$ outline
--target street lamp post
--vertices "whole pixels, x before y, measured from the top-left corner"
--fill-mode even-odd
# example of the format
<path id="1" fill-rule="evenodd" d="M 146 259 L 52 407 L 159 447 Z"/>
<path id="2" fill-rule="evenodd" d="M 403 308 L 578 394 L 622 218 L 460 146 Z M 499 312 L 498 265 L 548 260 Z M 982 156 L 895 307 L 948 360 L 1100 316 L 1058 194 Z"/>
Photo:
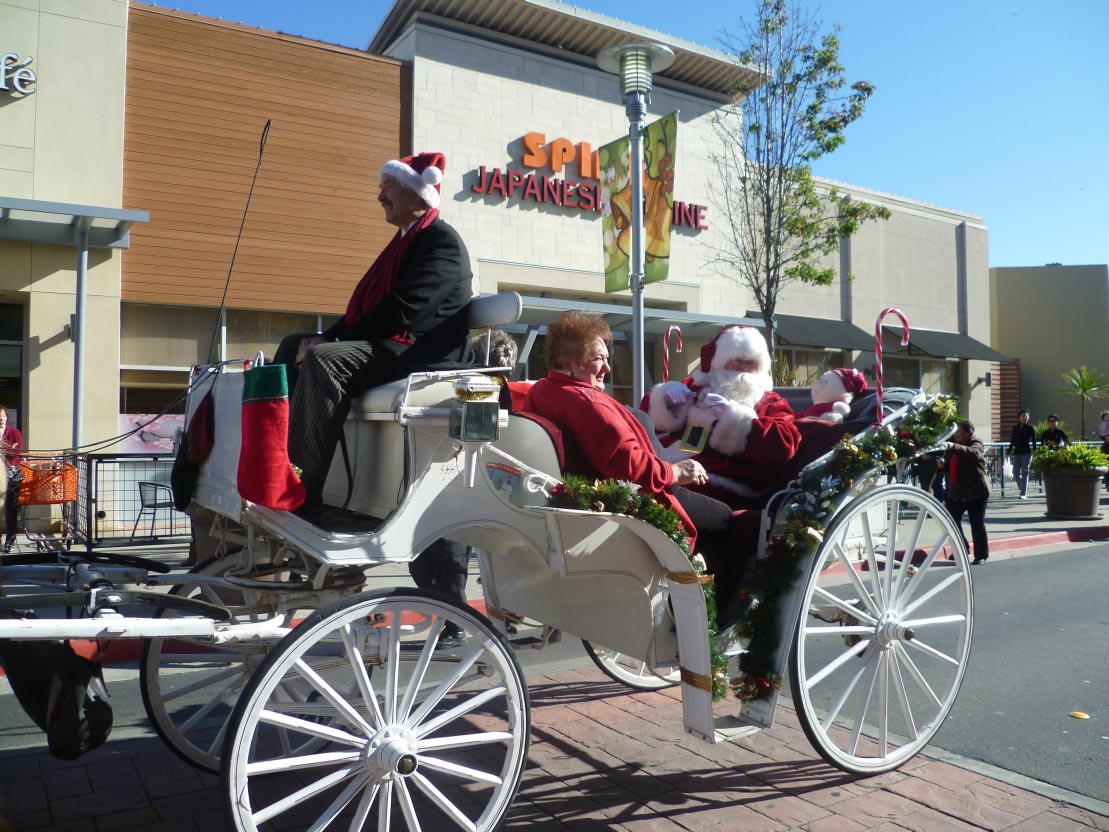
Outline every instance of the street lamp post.
<path id="1" fill-rule="evenodd" d="M 597 58 L 598 65 L 606 71 L 619 75 L 624 102 L 629 123 L 630 156 L 630 171 L 632 187 L 632 214 L 631 218 L 632 246 L 630 264 L 629 287 L 632 295 L 633 317 L 632 345 L 633 357 L 633 404 L 638 405 L 644 394 L 644 363 L 645 343 L 644 336 L 643 285 L 645 256 L 643 182 L 643 148 L 642 135 L 652 87 L 652 73 L 670 66 L 675 57 L 673 51 L 664 45 L 648 42 L 628 42 L 607 47 L 600 52 Z"/>

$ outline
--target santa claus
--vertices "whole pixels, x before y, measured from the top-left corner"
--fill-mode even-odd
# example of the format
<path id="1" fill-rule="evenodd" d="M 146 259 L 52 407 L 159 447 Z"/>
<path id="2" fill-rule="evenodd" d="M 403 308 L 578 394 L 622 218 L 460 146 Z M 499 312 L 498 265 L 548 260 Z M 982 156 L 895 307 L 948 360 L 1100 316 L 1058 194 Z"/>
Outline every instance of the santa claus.
<path id="1" fill-rule="evenodd" d="M 794 422 L 794 414 L 787 401 L 773 391 L 770 356 L 765 339 L 756 328 L 742 326 L 728 326 L 702 348 L 699 369 L 683 382 L 672 381 L 655 385 L 644 398 L 641 406 L 650 416 L 666 448 L 662 456 L 671 462 L 695 455 L 709 473 L 709 492 L 730 503 L 757 496 L 765 490 L 760 482 L 770 467 L 781 465 L 794 457 L 802 438 Z"/>

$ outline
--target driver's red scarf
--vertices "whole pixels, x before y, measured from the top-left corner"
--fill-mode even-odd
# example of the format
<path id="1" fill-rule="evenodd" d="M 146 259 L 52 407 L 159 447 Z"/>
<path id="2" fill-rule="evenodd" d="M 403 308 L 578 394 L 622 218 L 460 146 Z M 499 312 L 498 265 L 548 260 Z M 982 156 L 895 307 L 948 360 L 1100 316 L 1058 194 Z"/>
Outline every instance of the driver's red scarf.
<path id="1" fill-rule="evenodd" d="M 438 217 L 439 212 L 436 208 L 425 212 L 403 235 L 399 230 L 373 263 L 355 288 L 344 316 L 346 326 L 351 326 L 362 316 L 378 305 L 392 292 L 400 265 L 404 256 L 418 233 L 428 226 Z M 393 336 L 391 340 L 406 344 L 413 343 L 406 331 Z"/>

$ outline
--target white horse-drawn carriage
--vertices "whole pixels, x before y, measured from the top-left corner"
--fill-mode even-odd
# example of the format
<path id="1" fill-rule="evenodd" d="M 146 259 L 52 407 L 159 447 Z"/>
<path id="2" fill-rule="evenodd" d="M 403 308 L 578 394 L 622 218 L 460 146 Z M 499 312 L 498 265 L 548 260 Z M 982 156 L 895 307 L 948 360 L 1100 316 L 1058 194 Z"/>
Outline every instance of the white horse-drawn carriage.
<path id="1" fill-rule="evenodd" d="M 60 554 L 58 567 L 4 567 L 4 581 L 58 582 L 68 589 L 43 603 L 80 608 L 83 617 L 0 619 L 0 638 L 146 638 L 140 673 L 143 700 L 158 731 L 179 755 L 220 775 L 229 816 L 236 829 L 495 829 L 501 824 L 520 785 L 528 750 L 530 722 L 526 682 L 505 633 L 508 622 L 521 621 L 581 637 L 607 674 L 644 690 L 680 683 L 685 728 L 708 742 L 734 741 L 772 724 L 780 677 L 786 677 L 804 730 L 825 759 L 848 772 L 882 772 L 904 763 L 928 743 L 953 705 L 969 656 L 972 612 L 970 564 L 961 535 L 941 505 L 919 488 L 887 481 L 890 459 L 847 465 L 851 442 L 828 449 L 760 507 L 759 569 L 796 572 L 775 583 L 775 598 L 752 598 L 743 617 L 717 634 L 712 650 L 704 581 L 673 539 L 646 521 L 619 514 L 552 507 L 546 497 L 561 478 L 557 437 L 484 395 L 479 373 L 428 373 L 371 390 L 352 408 L 346 431 L 352 478 L 337 461 L 324 496 L 358 513 L 344 531 L 324 531 L 291 514 L 243 502 L 236 488 L 243 365 L 239 362 L 203 369 L 194 381 L 190 407 L 211 389 L 216 403 L 215 448 L 201 472 L 193 507 L 218 555 L 184 575 L 154 574 L 136 564 L 86 563 Z M 364 591 L 375 568 L 403 565 L 440 537 L 473 546 L 478 551 L 485 606 L 464 606 L 433 593 L 407 588 Z M 494 296 L 471 304 L 472 326 L 503 325 L 519 314 L 518 297 Z M 713 683 L 741 673 L 757 641 L 759 667 L 746 666 L 747 700 L 713 703 Z M 915 395 L 886 417 L 887 425 L 901 425 L 933 407 L 934 400 Z M 436 649 L 445 622 L 459 624 L 468 638 L 459 649 Z M 136 615 L 138 603 L 156 605 L 156 615 Z M 33 594 L 6 605 L 34 608 Z"/>

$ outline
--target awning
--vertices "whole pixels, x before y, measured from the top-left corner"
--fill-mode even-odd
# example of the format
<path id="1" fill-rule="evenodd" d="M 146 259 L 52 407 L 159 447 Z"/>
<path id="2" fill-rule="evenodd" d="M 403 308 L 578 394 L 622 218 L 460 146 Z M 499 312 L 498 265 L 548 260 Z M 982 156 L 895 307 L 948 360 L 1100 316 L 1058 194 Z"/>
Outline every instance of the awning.
<path id="1" fill-rule="evenodd" d="M 556 298 L 523 296 L 523 312 L 520 323 L 546 326 L 567 310 L 579 310 L 601 316 L 613 331 L 631 331 L 632 317 L 632 306 Z M 644 333 L 663 336 L 670 325 L 675 324 L 680 327 L 683 337 L 698 340 L 708 340 L 718 334 L 723 327 L 734 325 L 762 327 L 762 319 L 750 318 L 738 318 L 645 307 L 644 314 Z"/>
<path id="2" fill-rule="evenodd" d="M 72 246 L 76 249 L 75 312 L 73 332 L 74 354 L 72 440 L 74 449 L 81 448 L 84 398 L 84 367 L 88 253 L 91 248 L 129 248 L 129 229 L 134 222 L 149 222 L 149 212 L 0 196 L 0 240 L 8 240 Z"/>
<path id="3" fill-rule="evenodd" d="M 920 329 L 910 329 L 910 343 L 908 354 L 924 353 L 933 357 L 939 357 L 1002 362 L 1010 360 L 1007 356 L 964 334 Z M 883 329 L 890 335 L 900 339 L 902 332 L 901 328 L 887 326 Z"/>
<path id="4" fill-rule="evenodd" d="M 0 239 L 78 246 L 81 232 L 87 232 L 87 244 L 89 248 L 129 248 L 129 228 L 134 222 L 144 223 L 149 221 L 149 212 L 0 196 Z"/>
<path id="5" fill-rule="evenodd" d="M 780 344 L 798 347 L 829 348 L 863 351 L 872 351 L 874 347 L 874 337 L 852 323 L 840 320 L 788 315 L 775 315 L 777 336 Z"/>

